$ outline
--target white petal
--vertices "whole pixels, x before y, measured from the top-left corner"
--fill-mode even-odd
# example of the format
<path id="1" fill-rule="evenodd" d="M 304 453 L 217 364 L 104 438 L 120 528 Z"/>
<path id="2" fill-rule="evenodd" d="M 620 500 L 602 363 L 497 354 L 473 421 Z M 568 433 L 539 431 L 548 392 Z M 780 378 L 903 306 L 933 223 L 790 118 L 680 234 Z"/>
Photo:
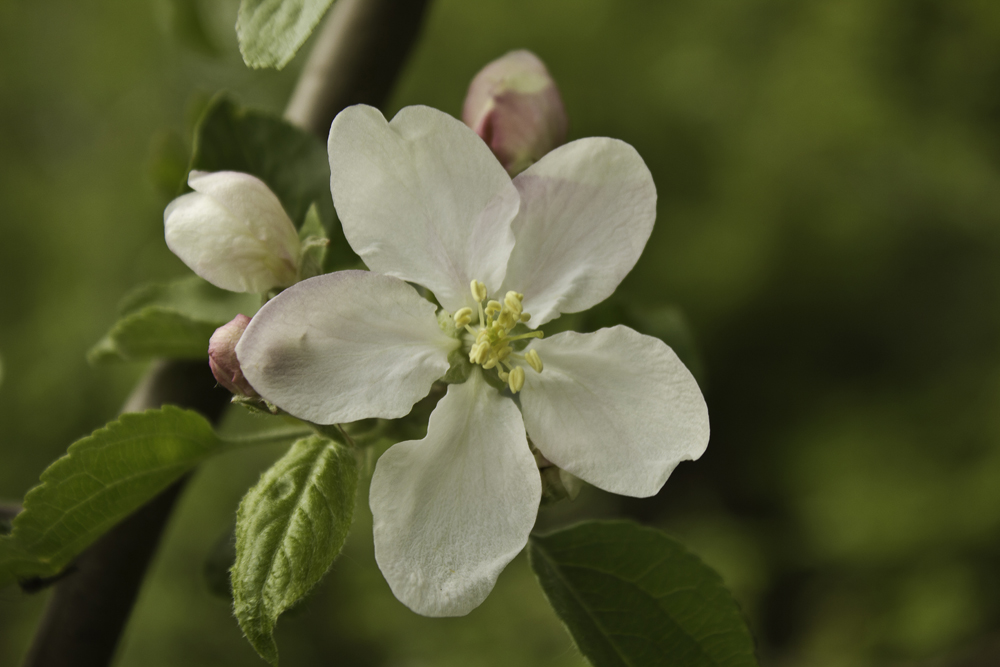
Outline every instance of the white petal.
<path id="1" fill-rule="evenodd" d="M 508 265 L 504 287 L 500 291 L 514 290 L 524 294 L 524 310 L 532 315 L 529 326 L 537 327 L 564 313 L 578 312 L 587 309 L 608 297 L 636 263 L 651 233 L 656 214 L 656 190 L 650 172 L 634 148 L 621 141 L 607 138 L 589 138 L 575 141 L 554 150 L 513 179 L 522 199 L 520 210 L 512 225 L 516 240 Z"/>
<path id="2" fill-rule="evenodd" d="M 277 253 L 284 253 L 292 257 L 297 255 L 299 244 L 298 233 L 277 197 L 263 181 L 249 174 L 231 171 L 210 172 L 192 171 L 188 178 L 188 184 L 194 190 L 211 197 L 223 205 L 237 218 L 243 221 L 258 239 L 272 246 Z"/>
<path id="3" fill-rule="evenodd" d="M 294 283 L 297 278 L 299 255 L 299 242 L 296 230 L 276 197 L 262 181 L 250 175 L 236 172 L 220 172 L 208 173 L 194 171 L 189 178 L 189 183 L 195 191 L 177 198 L 164 211 L 165 236 L 168 247 L 198 275 L 221 288 L 238 292 L 266 292 L 275 287 L 284 287 Z"/>
<path id="4" fill-rule="evenodd" d="M 523 549 L 533 526 L 541 495 L 540 475 L 525 438 L 522 420 L 515 404 L 486 384 L 478 370 L 463 385 L 452 384 L 430 417 L 426 439 L 395 444 L 378 461 L 371 485 L 370 503 L 374 519 L 375 556 L 381 570 L 396 597 L 415 612 L 428 616 L 457 616 L 467 614 L 486 598 L 503 568 Z"/>
<path id="5" fill-rule="evenodd" d="M 267 303 L 254 317 L 235 349 L 244 375 L 260 395 L 299 418 L 322 424 L 344 423 L 370 417 L 397 418 L 408 414 L 414 403 L 429 393 L 432 383 L 448 370 L 447 356 L 459 343 L 439 329 L 433 306 L 402 280 L 364 271 L 344 271 L 323 275 L 298 283 Z"/>
<path id="6" fill-rule="evenodd" d="M 424 106 L 404 107 L 389 124 L 377 109 L 361 105 L 343 110 L 332 123 L 329 139 L 332 192 L 337 211 L 350 245 L 372 270 L 421 284 L 433 291 L 440 303 L 451 312 L 470 303 L 469 284 L 474 279 L 484 282 L 492 295 L 500 287 L 514 239 L 509 226 L 519 207 L 519 197 L 507 174 L 486 145 L 470 128 L 444 113 Z"/>
<path id="7" fill-rule="evenodd" d="M 528 370 L 521 396 L 522 413 L 529 436 L 546 459 L 601 489 L 622 495 L 645 497 L 656 494 L 679 462 L 699 458 L 709 442 L 708 410 L 695 379 L 666 344 L 622 325 L 587 334 L 567 332 L 533 343 L 530 347 L 538 352 L 545 366 L 541 374 Z"/>

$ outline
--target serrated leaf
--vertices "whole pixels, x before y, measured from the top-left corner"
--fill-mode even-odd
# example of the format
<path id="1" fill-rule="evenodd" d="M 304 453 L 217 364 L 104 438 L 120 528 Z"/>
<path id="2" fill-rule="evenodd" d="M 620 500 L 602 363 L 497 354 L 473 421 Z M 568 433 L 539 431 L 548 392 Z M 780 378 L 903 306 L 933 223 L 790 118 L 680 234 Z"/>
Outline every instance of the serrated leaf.
<path id="1" fill-rule="evenodd" d="M 278 616 L 305 596 L 320 580 L 341 550 L 352 520 L 358 477 L 358 465 L 353 451 L 320 436 L 299 440 L 261 479 L 242 500 L 237 515 L 236 560 L 232 570 L 234 609 L 241 628 L 257 652 L 270 663 L 277 664 L 278 654 L 273 632 Z"/>
<path id="2" fill-rule="evenodd" d="M 88 360 L 95 364 L 116 361 L 140 360 L 159 357 L 199 359 L 207 356 L 208 342 L 215 330 L 241 313 L 252 317 L 259 305 L 259 296 L 229 292 L 218 288 L 196 276 L 190 276 L 170 283 L 145 285 L 126 295 L 119 307 L 120 318 L 101 341 L 88 354 Z"/>
<path id="3" fill-rule="evenodd" d="M 301 227 L 311 205 L 315 202 L 325 227 L 329 229 L 333 219 L 329 164 L 325 145 L 314 136 L 269 113 L 240 107 L 225 95 L 219 95 L 209 104 L 197 126 L 190 169 L 206 171 L 238 171 L 254 175 L 264 181 L 279 199 L 297 228 Z"/>
<path id="4" fill-rule="evenodd" d="M 289 62 L 311 33 L 334 0 L 242 0 L 238 13 L 237 32 L 241 53 L 246 64 L 253 68 L 282 68 Z"/>
<path id="5" fill-rule="evenodd" d="M 13 520 L 11 536 L 0 538 L 0 584 L 9 583 L 12 577 L 53 576 L 102 534 L 154 497 L 205 458 L 219 449 L 222 443 L 206 420 L 195 412 L 168 406 L 161 409 L 125 415 L 71 445 L 67 453 L 42 472 L 40 485 L 33 488 L 25 497 L 23 511 Z"/>
<path id="6" fill-rule="evenodd" d="M 688 667 L 757 667 L 753 641 L 738 607 L 717 574 L 665 533 L 622 521 L 585 523 L 544 536 L 531 536 L 528 556 L 548 599 L 572 635 L 579 648 L 595 667 L 638 667 L 676 665 Z"/>

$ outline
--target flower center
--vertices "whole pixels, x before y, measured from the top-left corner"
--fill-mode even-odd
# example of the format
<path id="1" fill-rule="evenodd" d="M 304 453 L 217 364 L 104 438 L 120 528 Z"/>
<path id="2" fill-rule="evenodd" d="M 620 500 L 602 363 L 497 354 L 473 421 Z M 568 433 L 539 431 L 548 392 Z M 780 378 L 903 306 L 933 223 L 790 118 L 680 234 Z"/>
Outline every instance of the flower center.
<path id="1" fill-rule="evenodd" d="M 470 344 L 469 355 L 470 362 L 481 365 L 484 370 L 496 368 L 501 381 L 506 382 L 513 394 L 523 389 L 525 377 L 524 368 L 519 364 L 527 364 L 536 372 L 542 372 L 543 364 L 537 352 L 531 349 L 523 355 L 515 352 L 511 344 L 519 340 L 544 337 L 543 331 L 535 331 L 518 335 L 511 335 L 517 324 L 530 321 L 530 314 L 523 312 L 523 294 L 509 290 L 501 301 L 489 300 L 484 307 L 483 303 L 487 298 L 486 285 L 474 279 L 469 287 L 478 307 L 478 326 L 471 325 L 476 315 L 470 307 L 459 308 L 452 316 L 456 327 L 468 331 Z"/>

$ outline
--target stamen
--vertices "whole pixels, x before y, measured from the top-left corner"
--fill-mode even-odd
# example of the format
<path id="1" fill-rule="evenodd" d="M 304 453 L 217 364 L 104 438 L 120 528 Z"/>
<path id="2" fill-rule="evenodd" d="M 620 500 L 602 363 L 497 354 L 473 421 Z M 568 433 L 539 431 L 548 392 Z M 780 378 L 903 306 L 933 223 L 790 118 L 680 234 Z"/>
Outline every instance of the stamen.
<path id="1" fill-rule="evenodd" d="M 530 338 L 539 338 L 539 339 L 544 337 L 544 332 L 540 331 L 531 332 L 507 338 L 508 341 L 520 340 Z"/>
<path id="2" fill-rule="evenodd" d="M 523 388 L 525 380 L 525 375 L 523 367 L 515 367 L 510 371 L 508 379 L 508 384 L 512 393 L 518 393 Z"/>
<path id="3" fill-rule="evenodd" d="M 543 369 L 543 364 L 537 351 L 532 349 L 526 352 L 524 356 L 525 360 L 536 372 L 541 373 Z"/>
<path id="4" fill-rule="evenodd" d="M 473 314 L 472 310 L 467 306 L 456 311 L 452 316 L 455 323 L 456 327 L 461 328 L 465 327 L 471 323 Z"/>
<path id="5" fill-rule="evenodd" d="M 496 369 L 501 381 L 506 382 L 513 393 L 521 392 L 525 379 L 524 367 L 514 365 L 527 363 L 537 372 L 541 372 L 542 364 L 537 352 L 530 351 L 525 355 L 515 353 L 510 343 L 517 340 L 543 337 L 543 332 L 536 331 L 514 336 L 509 335 L 518 324 L 530 321 L 530 314 L 523 312 L 523 294 L 509 290 L 501 301 L 493 299 L 486 301 L 488 297 L 485 285 L 477 280 L 473 280 L 470 285 L 470 291 L 477 304 L 479 315 L 479 327 L 469 326 L 475 313 L 473 308 L 458 309 L 453 316 L 458 327 L 463 327 L 475 338 L 468 353 L 470 361 L 481 366 L 485 370 Z"/>
<path id="6" fill-rule="evenodd" d="M 477 280 L 472 280 L 470 286 L 470 290 L 474 300 L 481 303 L 487 296 L 486 286 L 481 282 Z"/>

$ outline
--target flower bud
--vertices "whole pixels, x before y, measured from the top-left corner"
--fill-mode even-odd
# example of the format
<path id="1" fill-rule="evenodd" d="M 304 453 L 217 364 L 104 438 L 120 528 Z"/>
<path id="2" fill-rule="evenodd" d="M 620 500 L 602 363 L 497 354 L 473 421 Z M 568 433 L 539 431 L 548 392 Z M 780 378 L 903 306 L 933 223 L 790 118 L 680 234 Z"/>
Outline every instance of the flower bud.
<path id="1" fill-rule="evenodd" d="M 251 320 L 248 316 L 239 314 L 230 322 L 217 329 L 210 339 L 208 352 L 209 356 L 209 363 L 214 376 L 220 384 L 230 390 L 234 395 L 255 398 L 260 397 L 243 375 L 235 350 L 236 346 Z"/>
<path id="2" fill-rule="evenodd" d="M 474 78 L 470 85 L 463 108 L 463 121 L 485 141 L 512 177 L 566 141 L 567 118 L 561 97 L 555 83 L 539 58 L 529 51 L 521 50 L 511 52 L 487 65 Z"/>
<path id="3" fill-rule="evenodd" d="M 275 288 L 290 286 L 298 280 L 301 247 L 297 232 L 277 197 L 264 182 L 248 174 L 226 171 L 212 173 L 192 171 L 187 182 L 195 190 L 170 202 L 164 213 L 165 236 L 168 247 L 196 274 L 220 288 L 231 291 L 265 293 Z"/>

